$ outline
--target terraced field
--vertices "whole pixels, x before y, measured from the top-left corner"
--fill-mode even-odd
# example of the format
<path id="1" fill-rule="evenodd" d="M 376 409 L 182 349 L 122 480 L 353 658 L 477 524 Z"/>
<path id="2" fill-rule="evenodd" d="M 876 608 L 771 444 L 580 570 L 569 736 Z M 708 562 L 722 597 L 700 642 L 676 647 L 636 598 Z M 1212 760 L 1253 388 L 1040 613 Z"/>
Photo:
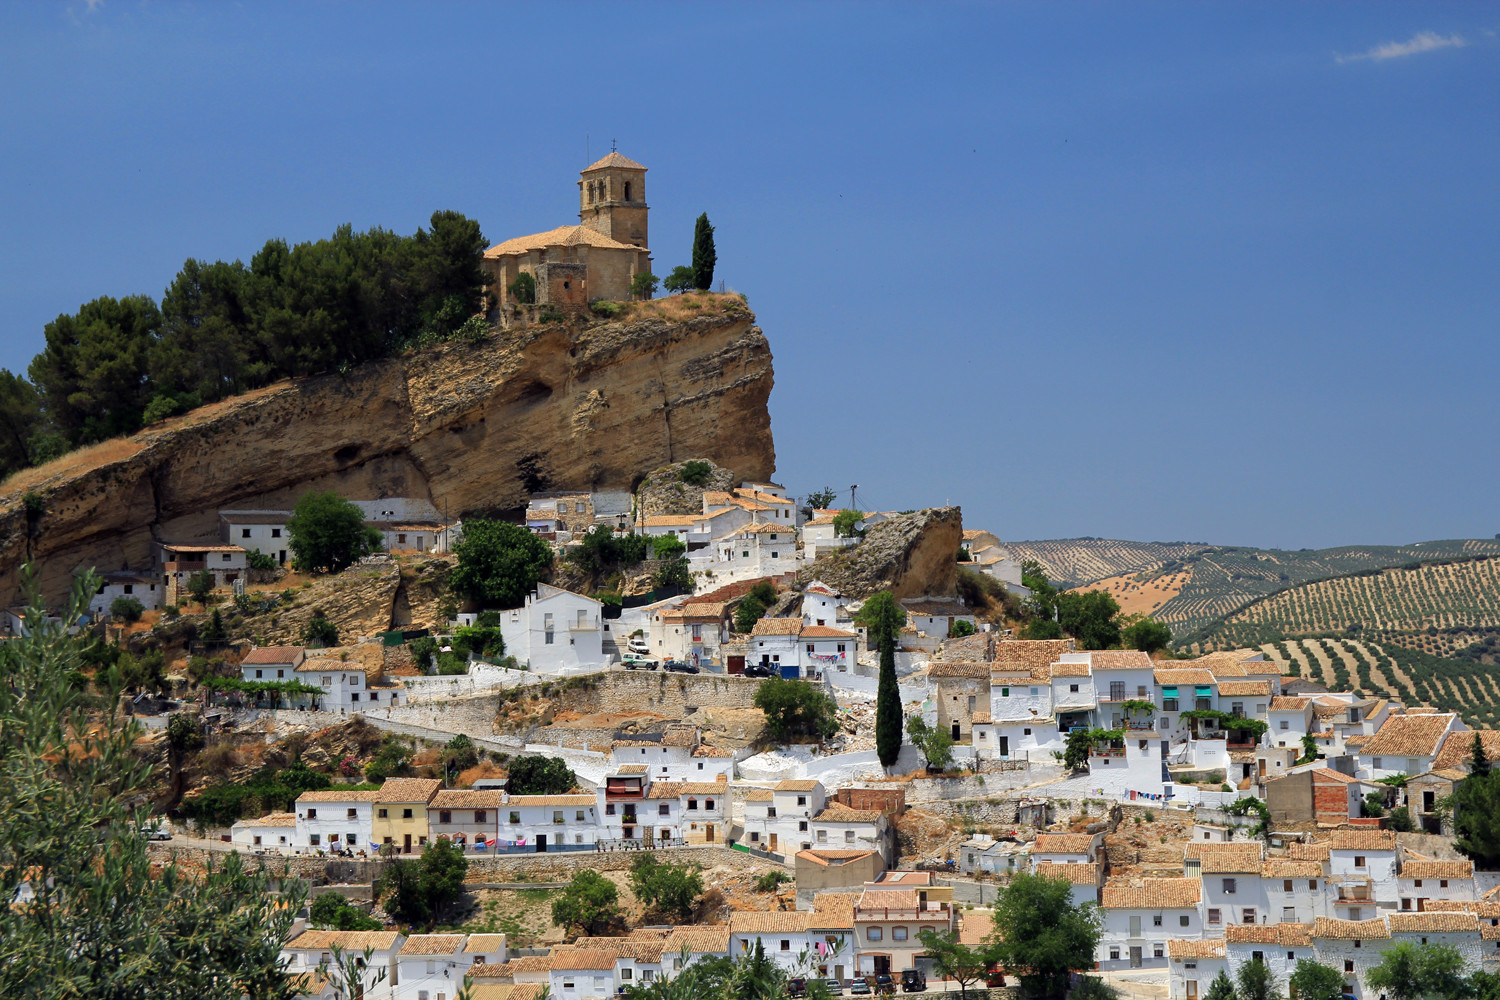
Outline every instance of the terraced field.
<path id="1" fill-rule="evenodd" d="M 1034 560 L 1041 565 L 1052 583 L 1063 590 L 1111 578 L 1151 571 L 1155 572 L 1213 547 L 1203 543 L 1183 543 L 1136 542 L 1093 538 L 1070 539 L 1006 543 L 1013 555 L 1020 560 Z"/>
<path id="2" fill-rule="evenodd" d="M 1460 712 L 1471 726 L 1490 728 L 1500 727 L 1500 678 L 1490 666 L 1429 655 L 1397 645 L 1339 637 L 1326 636 L 1267 642 L 1254 647 L 1283 666 L 1283 673 L 1306 677 L 1337 691 L 1353 690 L 1370 695 L 1392 697 L 1408 705 L 1431 705 L 1444 710 Z"/>

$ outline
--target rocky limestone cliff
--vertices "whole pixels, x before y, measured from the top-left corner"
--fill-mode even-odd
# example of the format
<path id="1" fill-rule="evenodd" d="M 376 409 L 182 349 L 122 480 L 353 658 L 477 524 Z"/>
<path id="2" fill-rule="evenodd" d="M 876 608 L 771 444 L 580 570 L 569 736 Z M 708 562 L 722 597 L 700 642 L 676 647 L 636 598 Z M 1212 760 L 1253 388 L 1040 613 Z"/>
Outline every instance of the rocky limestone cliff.
<path id="1" fill-rule="evenodd" d="M 962 535 L 961 509 L 957 506 L 928 509 L 898 516 L 871 526 L 860 544 L 819 559 L 798 574 L 803 584 L 816 577 L 836 587 L 853 599 L 863 599 L 881 590 L 890 590 L 896 598 L 954 595 L 957 577 L 957 555 Z"/>
<path id="2" fill-rule="evenodd" d="M 332 489 L 352 499 L 404 496 L 427 498 L 449 515 L 520 510 L 532 491 L 554 488 L 631 488 L 640 475 L 674 461 L 706 457 L 743 479 L 767 478 L 775 468 L 767 400 L 774 380 L 769 344 L 739 296 L 704 296 L 702 314 L 673 311 L 670 299 L 636 305 L 616 320 L 554 324 L 497 333 L 481 344 L 453 343 L 360 367 L 346 376 L 328 375 L 284 382 L 195 411 L 119 441 L 107 442 L 14 477 L 0 488 L 0 588 L 6 601 L 17 597 L 19 568 L 30 552 L 40 566 L 43 593 L 55 601 L 79 568 L 149 567 L 153 540 L 215 539 L 218 508 L 290 507 L 306 490 Z M 31 492 L 45 501 L 45 514 L 29 522 L 21 498 Z"/>
<path id="3" fill-rule="evenodd" d="M 637 489 L 636 503 L 643 517 L 663 515 L 697 515 L 703 512 L 703 493 L 713 491 L 727 492 L 738 486 L 744 479 L 736 479 L 733 471 L 714 465 L 702 485 L 695 485 L 682 481 L 681 474 L 686 461 L 651 471 Z"/>

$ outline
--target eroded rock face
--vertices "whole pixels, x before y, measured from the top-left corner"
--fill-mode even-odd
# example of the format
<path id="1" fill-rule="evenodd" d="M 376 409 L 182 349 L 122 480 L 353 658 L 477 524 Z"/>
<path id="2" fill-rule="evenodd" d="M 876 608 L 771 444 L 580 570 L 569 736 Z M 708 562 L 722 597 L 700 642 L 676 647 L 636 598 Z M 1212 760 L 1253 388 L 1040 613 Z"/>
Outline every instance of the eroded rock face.
<path id="1" fill-rule="evenodd" d="M 153 539 L 186 541 L 215 538 L 219 508 L 289 507 L 308 490 L 334 490 L 352 499 L 404 496 L 428 498 L 448 515 L 519 510 L 531 491 L 553 488 L 629 489 L 640 475 L 675 461 L 704 456 L 743 479 L 770 478 L 775 467 L 767 402 L 773 379 L 770 345 L 738 297 L 718 296 L 707 314 L 678 322 L 654 315 L 581 325 L 562 323 L 496 334 L 480 345 L 456 343 L 360 367 L 346 377 L 331 375 L 284 382 L 215 404 L 98 449 L 99 457 L 77 456 L 14 478 L 0 497 L 0 589 L 8 602 L 17 598 L 19 567 L 27 557 L 28 527 L 21 496 L 39 493 L 47 510 L 29 533 L 45 596 L 57 601 L 77 568 L 149 567 Z"/>
<path id="2" fill-rule="evenodd" d="M 854 547 L 821 558 L 798 575 L 805 582 L 818 578 L 836 587 L 853 599 L 862 599 L 882 590 L 890 590 L 897 599 L 927 595 L 946 596 L 954 594 L 957 575 L 957 555 L 962 536 L 961 508 L 955 506 L 928 509 L 900 515 L 871 526 L 864 540 Z"/>
<path id="3" fill-rule="evenodd" d="M 739 485 L 732 470 L 713 466 L 703 483 L 695 485 L 682 481 L 681 474 L 686 462 L 680 462 L 651 472 L 637 489 L 636 502 L 643 517 L 662 515 L 697 515 L 703 512 L 703 493 L 713 491 L 729 492 Z"/>

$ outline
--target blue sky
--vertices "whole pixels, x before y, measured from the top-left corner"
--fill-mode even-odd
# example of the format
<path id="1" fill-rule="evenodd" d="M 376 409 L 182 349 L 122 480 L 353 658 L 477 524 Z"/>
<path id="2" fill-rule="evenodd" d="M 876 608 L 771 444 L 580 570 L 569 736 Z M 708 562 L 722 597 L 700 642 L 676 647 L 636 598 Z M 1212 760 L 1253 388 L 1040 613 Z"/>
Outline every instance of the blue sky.
<path id="1" fill-rule="evenodd" d="M 1481 4 L 607 4 L 79 3 L 0 6 L 0 365 L 21 371 L 41 345 L 43 324 L 98 294 L 161 293 L 186 257 L 246 259 L 268 238 L 319 239 L 343 222 L 410 232 L 439 207 L 476 216 L 492 242 L 576 221 L 576 171 L 610 146 L 646 164 L 656 272 L 687 262 L 693 218 L 706 210 L 716 226 L 721 279 L 747 294 L 776 355 L 772 410 L 780 478 L 795 493 L 859 482 L 862 504 L 889 509 L 959 502 L 967 522 L 1013 539 L 1086 535 L 1294 547 L 1492 535 L 1499 530 L 1500 442 L 1489 381 L 1500 358 L 1500 6 Z"/>

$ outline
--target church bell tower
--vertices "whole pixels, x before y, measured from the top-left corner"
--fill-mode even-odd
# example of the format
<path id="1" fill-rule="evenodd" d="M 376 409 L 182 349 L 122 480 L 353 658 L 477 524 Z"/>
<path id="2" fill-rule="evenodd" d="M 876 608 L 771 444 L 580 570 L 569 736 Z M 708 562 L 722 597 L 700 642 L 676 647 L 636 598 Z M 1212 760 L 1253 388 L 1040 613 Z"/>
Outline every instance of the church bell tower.
<path id="1" fill-rule="evenodd" d="M 647 168 L 612 150 L 608 155 L 584 169 L 580 176 L 580 221 L 583 225 L 616 241 L 648 249 L 647 212 L 644 188 L 644 175 Z"/>

